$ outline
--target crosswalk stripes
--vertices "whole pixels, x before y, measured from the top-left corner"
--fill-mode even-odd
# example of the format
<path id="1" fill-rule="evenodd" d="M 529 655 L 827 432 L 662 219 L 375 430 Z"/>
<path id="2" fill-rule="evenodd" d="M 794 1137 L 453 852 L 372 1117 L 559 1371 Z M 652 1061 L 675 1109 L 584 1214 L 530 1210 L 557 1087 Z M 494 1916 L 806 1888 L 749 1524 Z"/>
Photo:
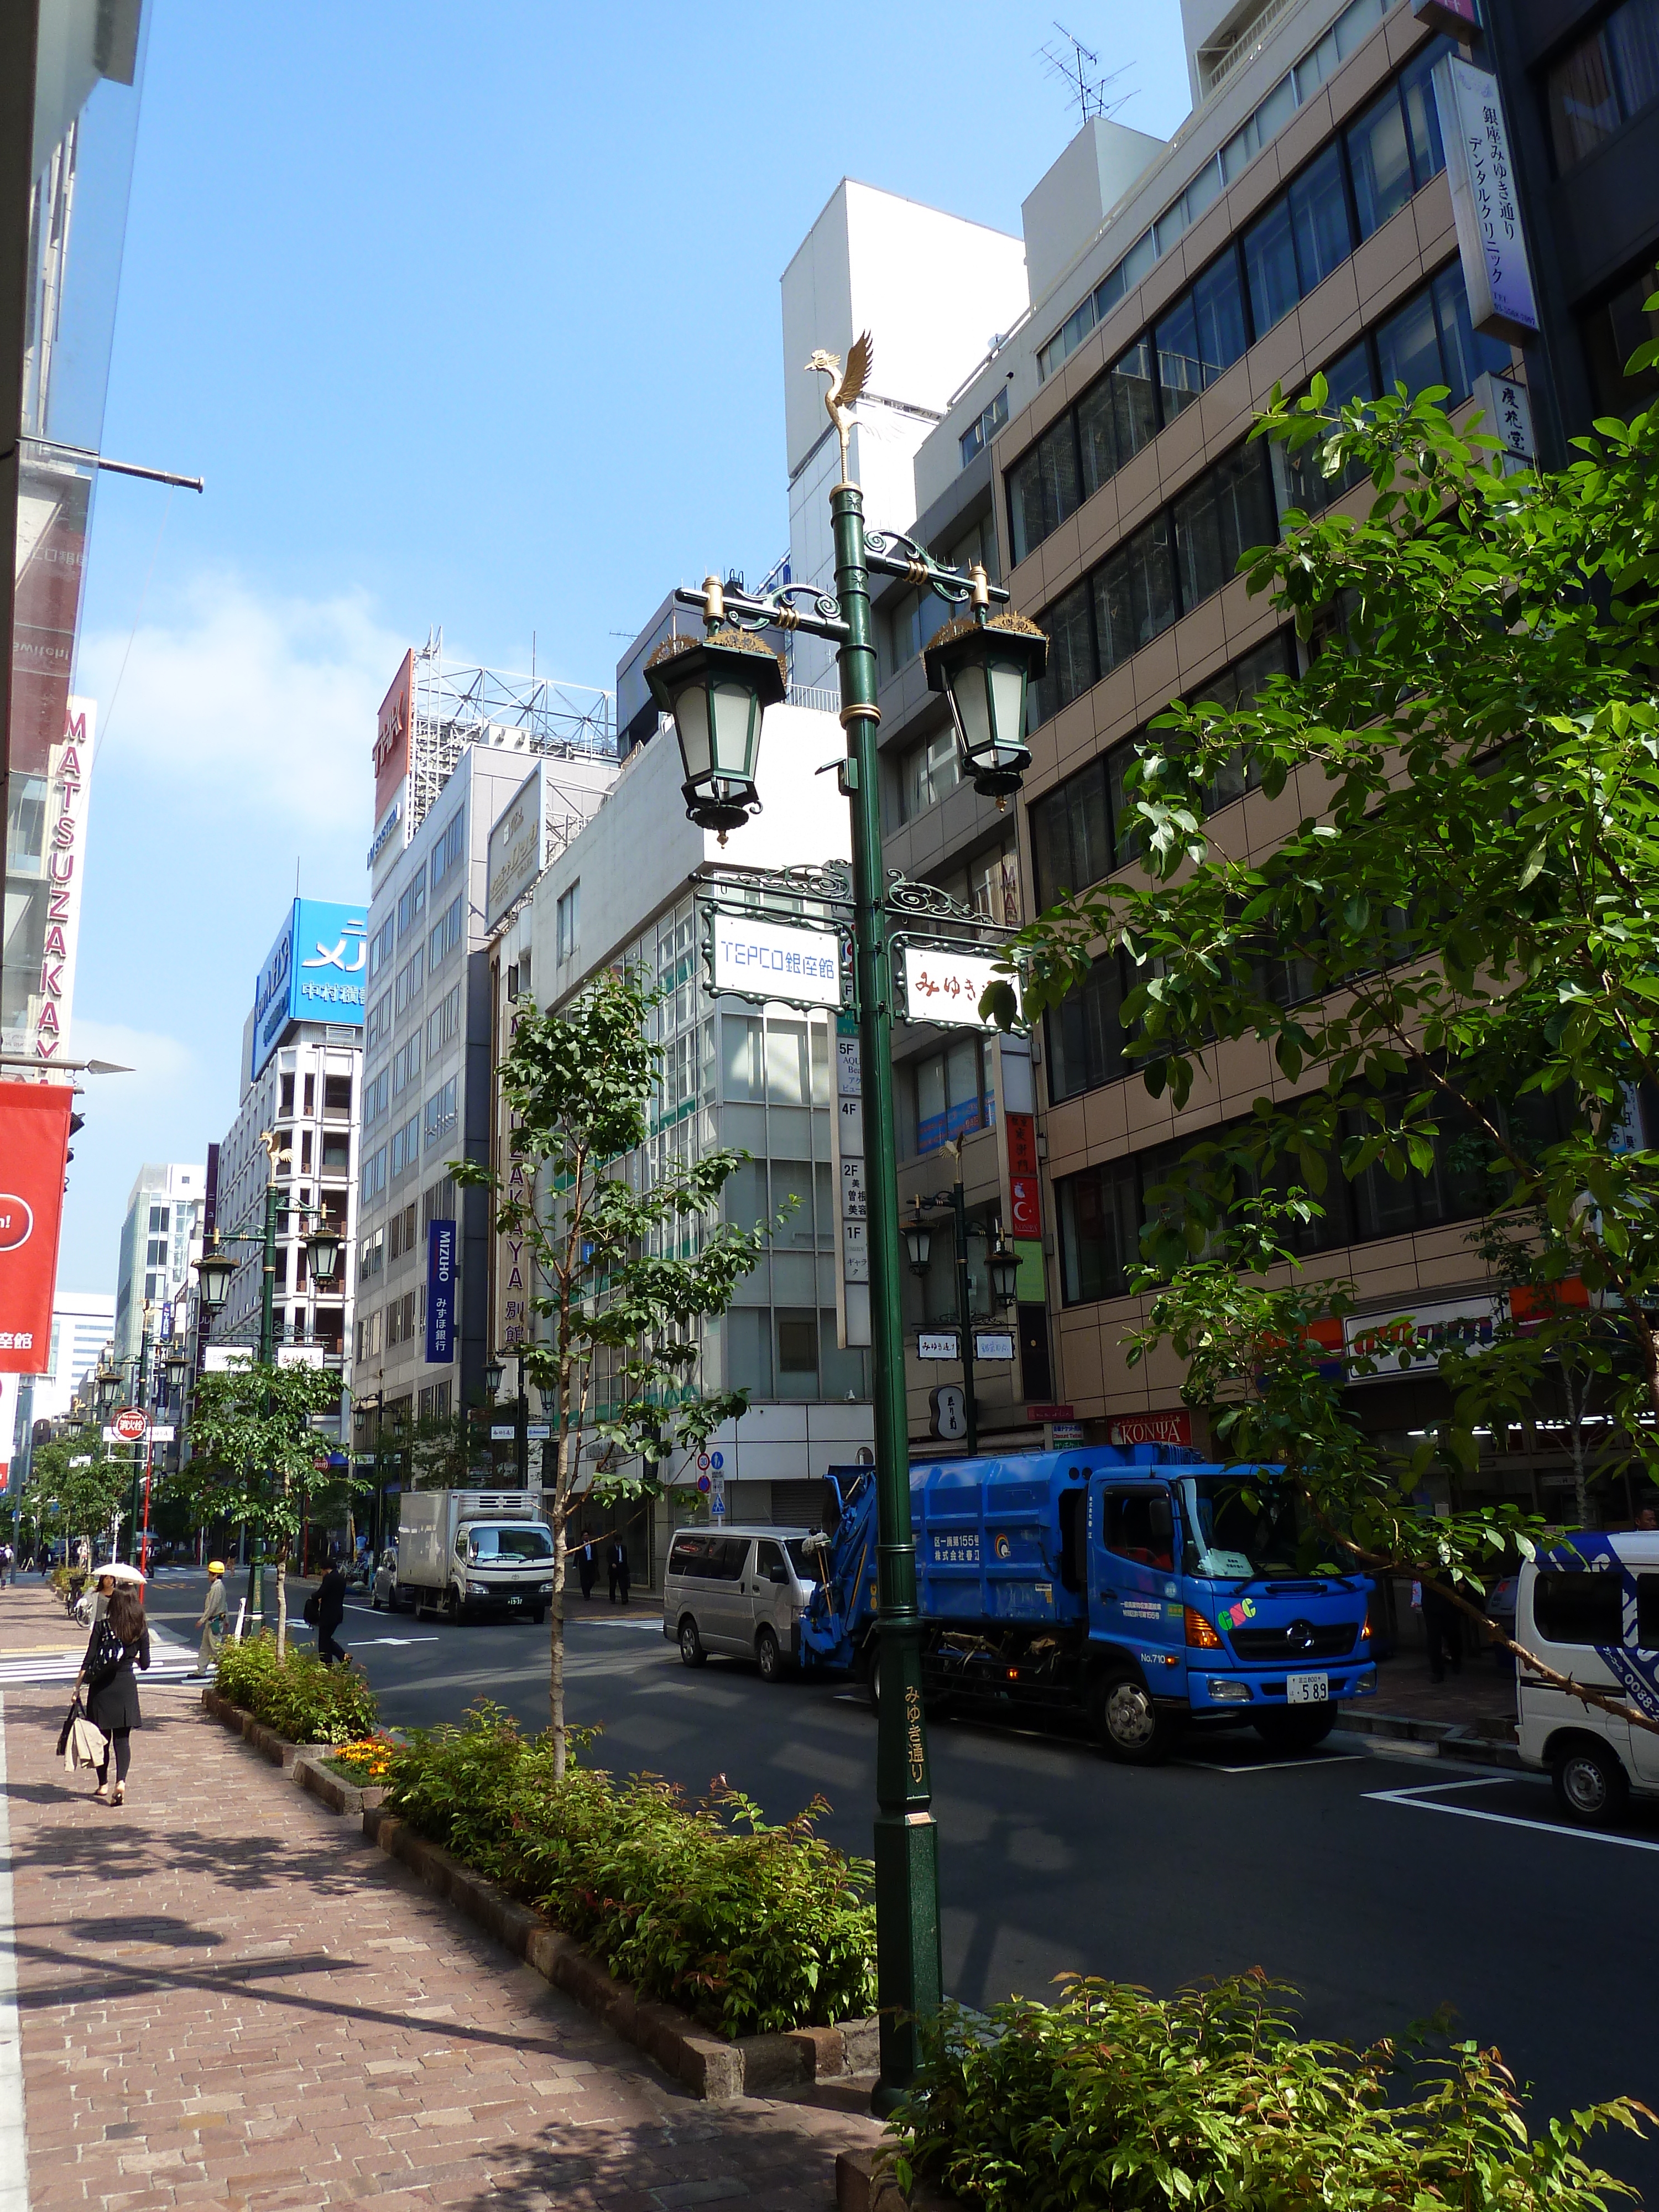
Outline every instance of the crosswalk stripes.
<path id="1" fill-rule="evenodd" d="M 34 1684 L 73 1683 L 80 1668 L 82 1653 L 76 1652 L 57 1657 L 34 1657 L 9 1662 L 0 1657 L 0 1687 Z M 195 1656 L 181 1649 L 153 1657 L 151 1668 L 139 1675 L 140 1682 L 185 1679 L 195 1671 Z"/>

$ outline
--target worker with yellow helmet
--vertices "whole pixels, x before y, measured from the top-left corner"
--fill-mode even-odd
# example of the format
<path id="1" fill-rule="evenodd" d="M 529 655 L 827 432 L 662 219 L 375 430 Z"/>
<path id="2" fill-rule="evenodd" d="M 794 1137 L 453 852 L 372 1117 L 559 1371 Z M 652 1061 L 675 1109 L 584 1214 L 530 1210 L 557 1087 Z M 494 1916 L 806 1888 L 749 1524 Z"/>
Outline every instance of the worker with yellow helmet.
<path id="1" fill-rule="evenodd" d="M 215 1671 L 218 1650 L 225 1632 L 227 1602 L 224 1585 L 225 1563 L 215 1559 L 208 1562 L 209 1583 L 203 1611 L 196 1625 L 201 1632 L 197 1674 L 204 1676 Z"/>

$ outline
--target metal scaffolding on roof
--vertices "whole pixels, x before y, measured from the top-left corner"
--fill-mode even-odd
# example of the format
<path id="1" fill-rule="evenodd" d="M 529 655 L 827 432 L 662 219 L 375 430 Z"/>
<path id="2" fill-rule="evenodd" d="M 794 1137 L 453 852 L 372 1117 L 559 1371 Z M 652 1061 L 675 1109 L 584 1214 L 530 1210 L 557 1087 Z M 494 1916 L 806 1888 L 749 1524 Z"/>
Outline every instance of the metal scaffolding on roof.
<path id="1" fill-rule="evenodd" d="M 410 835 L 434 804 L 465 745 L 486 745 L 525 755 L 526 774 L 532 757 L 616 757 L 615 698 L 610 691 L 543 677 L 445 662 L 441 626 L 414 654 L 414 698 L 410 742 Z"/>

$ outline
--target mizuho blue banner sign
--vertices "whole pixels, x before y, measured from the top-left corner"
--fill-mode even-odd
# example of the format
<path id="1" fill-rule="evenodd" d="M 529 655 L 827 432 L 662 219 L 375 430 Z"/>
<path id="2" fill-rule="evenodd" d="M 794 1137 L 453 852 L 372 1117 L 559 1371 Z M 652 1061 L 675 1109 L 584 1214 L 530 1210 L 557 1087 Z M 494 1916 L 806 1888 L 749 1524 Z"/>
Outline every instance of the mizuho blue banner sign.
<path id="1" fill-rule="evenodd" d="M 251 1079 L 260 1074 L 289 1021 L 304 1020 L 361 1028 L 365 1019 L 365 976 L 367 957 L 367 911 L 365 908 L 297 898 L 257 980 Z"/>
<path id="2" fill-rule="evenodd" d="M 428 1364 L 447 1364 L 453 1358 L 454 1293 L 457 1224 L 454 1219 L 434 1218 L 428 1224 L 427 1278 L 425 1358 Z"/>

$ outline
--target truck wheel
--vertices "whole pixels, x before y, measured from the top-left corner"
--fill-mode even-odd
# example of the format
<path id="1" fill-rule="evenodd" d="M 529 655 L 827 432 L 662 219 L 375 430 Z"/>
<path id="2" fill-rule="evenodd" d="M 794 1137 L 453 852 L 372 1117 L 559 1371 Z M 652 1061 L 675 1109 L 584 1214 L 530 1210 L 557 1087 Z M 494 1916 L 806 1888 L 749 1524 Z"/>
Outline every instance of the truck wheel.
<path id="1" fill-rule="evenodd" d="M 770 1627 L 763 1626 L 757 1633 L 756 1648 L 758 1667 L 763 1680 L 769 1685 L 781 1680 L 784 1671 L 784 1662 L 776 1636 Z"/>
<path id="2" fill-rule="evenodd" d="M 1159 1763 L 1169 1756 L 1174 1733 L 1171 1723 L 1139 1678 L 1127 1670 L 1103 1677 L 1096 1686 L 1091 1702 L 1091 1715 L 1102 1745 L 1109 1756 L 1123 1763 L 1149 1765 Z"/>
<path id="3" fill-rule="evenodd" d="M 1309 1749 L 1325 1741 L 1335 1725 L 1338 1711 L 1333 1704 L 1304 1711 L 1273 1711 L 1258 1714 L 1251 1723 L 1259 1736 L 1272 1751 L 1285 1752 Z"/>
<path id="4" fill-rule="evenodd" d="M 539 1606 L 533 1609 L 531 1617 L 534 1625 L 540 1626 L 544 1624 L 546 1613 L 545 1607 Z"/>
<path id="5" fill-rule="evenodd" d="M 1623 1815 L 1628 1795 L 1627 1780 L 1621 1763 L 1611 1750 L 1589 1738 L 1574 1741 L 1557 1755 L 1551 1773 L 1558 1807 L 1567 1819 L 1583 1826 L 1602 1828 L 1615 1825 Z"/>
<path id="6" fill-rule="evenodd" d="M 678 1645 L 683 1663 L 689 1668 L 698 1668 L 706 1664 L 708 1655 L 702 1646 L 694 1618 L 688 1614 L 679 1624 Z"/>
<path id="7" fill-rule="evenodd" d="M 446 1591 L 444 1605 L 444 1616 L 449 1626 L 456 1626 L 460 1624 L 462 1614 L 462 1605 L 457 1590 L 452 1584 Z"/>

